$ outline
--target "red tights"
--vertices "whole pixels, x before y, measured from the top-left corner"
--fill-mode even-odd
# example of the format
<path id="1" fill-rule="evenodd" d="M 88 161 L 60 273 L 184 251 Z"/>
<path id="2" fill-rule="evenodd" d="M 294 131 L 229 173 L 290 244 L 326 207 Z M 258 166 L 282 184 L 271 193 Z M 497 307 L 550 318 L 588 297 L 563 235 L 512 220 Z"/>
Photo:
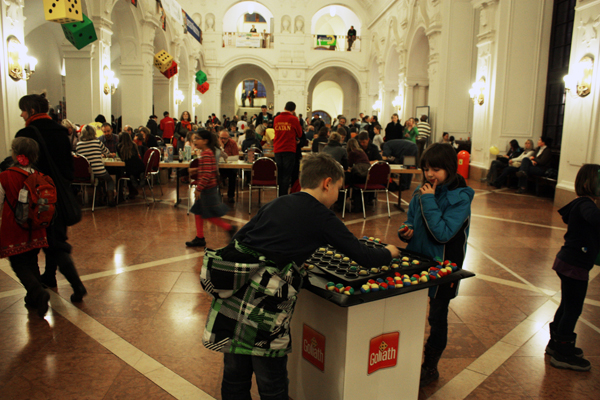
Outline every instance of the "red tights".
<path id="1" fill-rule="evenodd" d="M 227 231 L 231 229 L 231 225 L 219 217 L 214 217 L 212 218 L 206 218 L 209 222 Z M 204 238 L 203 223 L 203 218 L 199 215 L 195 215 L 195 218 L 197 234 L 196 236 L 199 238 Z"/>

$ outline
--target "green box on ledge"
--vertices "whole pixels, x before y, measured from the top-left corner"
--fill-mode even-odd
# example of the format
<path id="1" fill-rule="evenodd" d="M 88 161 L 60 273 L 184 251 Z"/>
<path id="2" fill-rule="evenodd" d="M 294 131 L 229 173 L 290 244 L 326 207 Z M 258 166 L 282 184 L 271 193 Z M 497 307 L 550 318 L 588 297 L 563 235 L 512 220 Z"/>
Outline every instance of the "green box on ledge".
<path id="1" fill-rule="evenodd" d="M 83 15 L 83 22 L 74 22 L 62 24 L 62 28 L 66 39 L 70 42 L 79 50 L 91 43 L 97 40 L 97 37 L 93 23 L 86 15 Z"/>

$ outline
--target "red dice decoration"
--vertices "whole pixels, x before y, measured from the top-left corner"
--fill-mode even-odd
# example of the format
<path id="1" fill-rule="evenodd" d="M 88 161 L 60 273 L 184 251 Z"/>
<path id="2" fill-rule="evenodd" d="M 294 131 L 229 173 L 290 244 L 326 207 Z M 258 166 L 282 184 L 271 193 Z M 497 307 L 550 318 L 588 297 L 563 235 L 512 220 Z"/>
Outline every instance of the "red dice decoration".
<path id="1" fill-rule="evenodd" d="M 178 66 L 176 62 L 174 61 L 172 61 L 172 63 L 170 67 L 162 73 L 165 77 L 169 78 L 169 79 L 178 73 Z"/>
<path id="2" fill-rule="evenodd" d="M 198 85 L 197 86 L 197 90 L 203 94 L 207 92 L 209 89 L 209 83 L 207 82 L 202 83 L 204 84 Z"/>

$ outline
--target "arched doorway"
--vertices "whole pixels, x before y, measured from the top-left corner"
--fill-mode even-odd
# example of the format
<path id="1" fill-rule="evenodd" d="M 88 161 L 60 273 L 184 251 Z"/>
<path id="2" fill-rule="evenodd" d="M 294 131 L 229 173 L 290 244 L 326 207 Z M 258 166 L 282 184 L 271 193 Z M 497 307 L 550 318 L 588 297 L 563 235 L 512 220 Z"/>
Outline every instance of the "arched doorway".
<path id="1" fill-rule="evenodd" d="M 429 51 L 429 41 L 425 34 L 425 30 L 421 27 L 416 32 L 413 38 L 408 57 L 406 99 L 406 109 L 404 113 L 405 118 L 416 117 L 416 107 L 429 105 L 428 100 L 429 80 L 428 73 Z"/>
<path id="2" fill-rule="evenodd" d="M 308 103 L 312 110 L 324 109 L 334 117 L 340 114 L 344 115 L 349 118 L 358 114 L 359 110 L 360 87 L 355 75 L 345 68 L 344 67 L 327 67 L 317 72 L 310 81 L 308 87 Z M 328 92 L 338 97 L 341 106 L 335 106 L 335 111 L 332 104 L 321 104 L 318 108 L 314 101 L 321 102 L 327 100 L 321 95 Z"/>
<path id="3" fill-rule="evenodd" d="M 236 115 L 240 115 L 247 111 L 250 116 L 258 113 L 262 104 L 269 105 L 274 102 L 274 83 L 269 73 L 261 67 L 254 64 L 246 63 L 238 63 L 235 67 L 228 71 L 222 79 L 221 90 L 221 113 L 228 116 Z M 264 96 L 256 99 L 253 107 L 249 107 L 246 101 L 246 107 L 242 109 L 241 94 L 241 88 L 243 83 L 245 86 L 248 81 L 248 88 L 256 86 L 258 92 L 259 82 L 264 89 Z"/>
<path id="4" fill-rule="evenodd" d="M 319 110 L 323 111 L 330 116 L 337 118 L 338 115 L 343 114 L 344 94 L 341 86 L 336 82 L 327 80 L 329 81 L 322 81 L 317 84 L 313 92 L 312 103 L 312 108 L 315 110 Z M 312 112 L 316 114 L 316 111 Z"/>

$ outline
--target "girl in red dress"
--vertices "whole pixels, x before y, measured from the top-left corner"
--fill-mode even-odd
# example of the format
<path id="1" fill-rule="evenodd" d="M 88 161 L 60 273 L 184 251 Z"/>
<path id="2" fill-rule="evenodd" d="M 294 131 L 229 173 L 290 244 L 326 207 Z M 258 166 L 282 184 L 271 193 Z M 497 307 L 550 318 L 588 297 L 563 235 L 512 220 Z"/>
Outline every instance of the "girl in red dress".
<path id="1" fill-rule="evenodd" d="M 43 318 L 48 310 L 49 293 L 45 290 L 40 281 L 40 274 L 38 264 L 38 255 L 40 248 L 48 247 L 45 229 L 26 230 L 17 223 L 12 209 L 16 208 L 19 195 L 27 176 L 16 169 L 20 169 L 30 174 L 34 172 L 32 165 L 38 159 L 39 147 L 37 142 L 29 138 L 19 137 L 12 141 L 12 156 L 16 165 L 0 174 L 0 208 L 2 212 L 2 221 L 0 227 L 0 258 L 8 257 L 13 270 L 27 291 L 25 298 L 25 306 L 36 309 L 39 316 Z M 5 202 L 10 204 L 4 208 Z"/>

